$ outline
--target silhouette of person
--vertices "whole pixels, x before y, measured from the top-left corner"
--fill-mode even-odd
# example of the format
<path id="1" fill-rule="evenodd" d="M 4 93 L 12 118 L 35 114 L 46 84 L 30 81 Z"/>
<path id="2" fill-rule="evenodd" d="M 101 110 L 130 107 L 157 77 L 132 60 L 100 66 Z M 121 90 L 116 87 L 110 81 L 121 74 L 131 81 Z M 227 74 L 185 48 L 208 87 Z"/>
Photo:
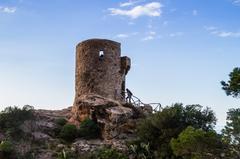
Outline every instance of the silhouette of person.
<path id="1" fill-rule="evenodd" d="M 131 103 L 132 95 L 133 95 L 131 91 L 127 88 L 126 90 L 127 94 L 126 102 L 127 101 L 129 103 Z"/>

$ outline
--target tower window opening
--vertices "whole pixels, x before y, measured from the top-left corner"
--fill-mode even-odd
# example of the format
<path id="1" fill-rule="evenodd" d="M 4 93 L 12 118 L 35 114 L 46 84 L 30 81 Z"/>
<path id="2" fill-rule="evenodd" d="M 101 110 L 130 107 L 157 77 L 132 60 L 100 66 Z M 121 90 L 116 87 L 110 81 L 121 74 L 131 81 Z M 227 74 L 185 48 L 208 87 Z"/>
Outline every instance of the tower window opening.
<path id="1" fill-rule="evenodd" d="M 99 60 L 103 60 L 104 56 L 104 51 L 99 51 Z"/>

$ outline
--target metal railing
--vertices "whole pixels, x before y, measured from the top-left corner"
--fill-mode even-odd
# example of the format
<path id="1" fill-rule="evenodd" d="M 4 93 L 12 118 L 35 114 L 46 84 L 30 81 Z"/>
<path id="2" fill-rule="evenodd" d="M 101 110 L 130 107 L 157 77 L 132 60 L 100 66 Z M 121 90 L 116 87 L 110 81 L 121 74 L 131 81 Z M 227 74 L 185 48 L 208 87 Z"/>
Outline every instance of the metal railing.
<path id="1" fill-rule="evenodd" d="M 137 97 L 133 95 L 132 95 L 129 97 L 126 91 L 125 93 L 125 98 L 126 96 L 125 100 L 126 102 L 131 104 L 135 106 L 136 107 L 147 106 L 151 106 L 153 108 L 153 112 L 157 112 L 161 110 L 162 108 L 161 104 L 159 103 L 144 103 Z"/>

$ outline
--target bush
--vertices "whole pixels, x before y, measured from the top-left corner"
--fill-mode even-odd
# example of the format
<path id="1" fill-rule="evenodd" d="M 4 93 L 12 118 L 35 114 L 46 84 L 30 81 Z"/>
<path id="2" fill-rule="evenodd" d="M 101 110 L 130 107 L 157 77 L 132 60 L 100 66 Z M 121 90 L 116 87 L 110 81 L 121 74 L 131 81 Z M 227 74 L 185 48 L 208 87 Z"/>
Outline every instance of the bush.
<path id="1" fill-rule="evenodd" d="M 131 143 L 129 147 L 130 153 L 134 159 L 153 159 L 153 154 L 151 153 L 149 144 L 141 143 L 143 142 L 133 141 L 132 145 Z"/>
<path id="2" fill-rule="evenodd" d="M 96 138 L 100 136 L 100 130 L 98 126 L 94 121 L 90 119 L 87 119 L 81 122 L 78 134 L 79 134 L 79 137 L 82 137 L 86 139 L 91 139 Z"/>
<path id="3" fill-rule="evenodd" d="M 7 141 L 2 141 L 0 144 L 0 152 L 4 155 L 2 156 L 6 157 L 12 154 L 14 150 L 12 143 L 10 141 L 6 140 Z"/>
<path id="4" fill-rule="evenodd" d="M 57 159 L 76 159 L 77 157 L 75 156 L 77 155 L 72 152 L 67 150 L 62 150 L 62 152 L 58 153 Z"/>
<path id="5" fill-rule="evenodd" d="M 122 153 L 121 153 L 114 149 L 110 148 L 103 148 L 98 150 L 89 158 L 94 159 L 128 159 L 128 157 Z"/>
<path id="6" fill-rule="evenodd" d="M 10 137 L 19 137 L 21 133 L 20 126 L 24 121 L 28 120 L 33 119 L 34 115 L 33 114 L 33 107 L 28 105 L 27 105 L 22 108 L 22 109 L 15 107 L 9 107 L 5 108 L 5 110 L 0 113 L 0 129 L 4 131 Z"/>
<path id="7" fill-rule="evenodd" d="M 67 121 L 65 118 L 59 118 L 55 120 L 56 125 L 53 130 L 55 135 L 55 136 L 59 136 L 60 133 L 64 125 L 66 125 Z"/>
<path id="8" fill-rule="evenodd" d="M 55 119 L 57 120 L 55 121 L 57 125 L 62 126 L 64 126 L 67 122 L 68 121 L 64 118 L 57 118 L 59 119 Z"/>
<path id="9" fill-rule="evenodd" d="M 194 158 L 203 159 L 207 158 L 210 159 L 221 158 L 222 155 L 225 155 L 224 151 L 226 147 L 223 143 L 220 136 L 217 135 L 216 132 L 212 131 L 207 132 L 201 129 L 196 129 L 190 126 L 183 131 L 179 134 L 178 138 L 173 138 L 171 141 L 171 147 L 175 155 L 181 157 L 179 156 L 186 158 Z"/>
<path id="10" fill-rule="evenodd" d="M 144 120 L 138 125 L 138 129 L 137 133 L 141 143 L 149 143 L 150 148 L 153 154 L 157 154 L 157 158 L 175 158 L 176 156 L 174 155 L 170 146 L 170 142 L 172 138 L 177 138 L 180 133 L 189 126 L 197 129 L 201 129 L 205 131 L 209 131 L 212 130 L 214 125 L 215 125 L 216 119 L 213 112 L 208 108 L 204 109 L 199 105 L 188 105 L 184 107 L 182 104 L 175 104 L 172 106 L 164 108 L 161 112 L 156 113 L 152 115 L 148 118 Z"/>
<path id="11" fill-rule="evenodd" d="M 2 152 L 11 153 L 13 150 L 13 146 L 11 142 L 6 140 L 7 141 L 2 141 L 0 144 L 0 151 Z"/>
<path id="12" fill-rule="evenodd" d="M 64 125 L 60 133 L 60 138 L 64 139 L 66 141 L 72 142 L 77 136 L 77 129 L 75 125 L 69 124 L 65 124 L 67 125 Z"/>

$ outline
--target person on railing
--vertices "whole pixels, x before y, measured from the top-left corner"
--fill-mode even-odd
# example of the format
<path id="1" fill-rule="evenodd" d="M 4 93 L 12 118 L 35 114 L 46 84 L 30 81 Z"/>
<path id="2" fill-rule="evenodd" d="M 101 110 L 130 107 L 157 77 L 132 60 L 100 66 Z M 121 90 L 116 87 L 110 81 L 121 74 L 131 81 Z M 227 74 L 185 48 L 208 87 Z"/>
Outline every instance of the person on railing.
<path id="1" fill-rule="evenodd" d="M 126 102 L 131 103 L 132 95 L 133 95 L 131 91 L 127 88 L 126 91 L 127 95 L 126 100 Z"/>

